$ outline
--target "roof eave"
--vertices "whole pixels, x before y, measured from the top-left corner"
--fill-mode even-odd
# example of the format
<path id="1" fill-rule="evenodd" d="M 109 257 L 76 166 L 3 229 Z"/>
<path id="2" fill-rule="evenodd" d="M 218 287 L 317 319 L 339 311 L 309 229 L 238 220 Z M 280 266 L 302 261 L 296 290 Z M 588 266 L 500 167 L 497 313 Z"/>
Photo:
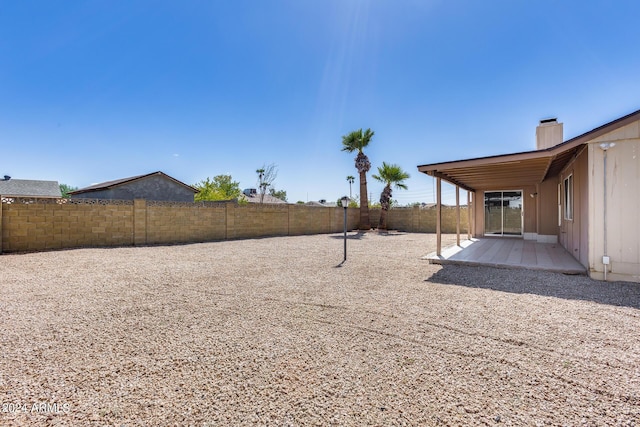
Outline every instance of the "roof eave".
<path id="1" fill-rule="evenodd" d="M 557 145 L 546 149 L 524 152 L 499 155 L 422 165 L 418 165 L 418 171 L 435 177 L 439 177 L 453 184 L 470 191 L 475 191 L 472 185 L 467 184 L 448 175 L 447 171 L 455 169 L 489 166 L 495 166 L 525 161 L 533 161 L 537 159 L 547 159 L 547 164 L 544 172 L 540 177 L 540 182 L 547 179 L 554 161 L 562 159 L 562 155 L 574 150 L 592 140 L 636 121 L 640 119 L 640 110 L 631 113 Z"/>
<path id="2" fill-rule="evenodd" d="M 428 171 L 433 171 L 453 168 L 488 165 L 496 165 L 538 158 L 550 157 L 553 155 L 546 150 L 538 150 L 534 151 L 515 153 L 476 158 L 431 164 L 422 165 L 418 166 L 418 170 L 424 173 L 428 173 Z"/>

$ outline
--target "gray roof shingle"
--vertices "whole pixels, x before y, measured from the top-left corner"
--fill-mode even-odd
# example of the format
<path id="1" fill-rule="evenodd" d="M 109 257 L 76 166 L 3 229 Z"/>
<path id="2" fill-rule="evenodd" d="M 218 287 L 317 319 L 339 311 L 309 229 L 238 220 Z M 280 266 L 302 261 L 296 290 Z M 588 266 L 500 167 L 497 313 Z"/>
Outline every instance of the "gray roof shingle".
<path id="1" fill-rule="evenodd" d="M 79 189 L 68 194 L 75 195 L 95 191 L 105 190 L 114 187 L 130 182 L 137 180 L 146 178 L 155 175 L 162 176 L 183 186 L 190 189 L 195 193 L 199 193 L 197 189 L 166 174 L 160 171 L 142 175 L 104 182 Z"/>
<path id="2" fill-rule="evenodd" d="M 61 198 L 62 196 L 59 185 L 57 181 L 47 181 L 33 180 L 13 179 L 5 180 L 0 180 L 0 195 L 6 197 L 29 197 L 52 198 Z"/>
<path id="3" fill-rule="evenodd" d="M 250 203 L 261 203 L 261 198 L 260 194 L 247 195 L 242 193 L 239 199 L 245 200 Z M 285 204 L 288 203 L 284 201 L 268 194 L 265 194 L 262 203 L 267 204 Z"/>

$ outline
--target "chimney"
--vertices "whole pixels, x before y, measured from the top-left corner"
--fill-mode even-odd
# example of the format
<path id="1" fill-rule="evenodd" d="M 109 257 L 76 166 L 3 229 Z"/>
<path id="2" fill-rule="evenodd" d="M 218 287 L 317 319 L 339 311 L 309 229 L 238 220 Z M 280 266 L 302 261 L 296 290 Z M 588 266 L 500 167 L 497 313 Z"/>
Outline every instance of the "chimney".
<path id="1" fill-rule="evenodd" d="M 563 123 L 558 123 L 557 118 L 542 119 L 536 129 L 536 150 L 543 150 L 555 146 L 563 142 Z"/>

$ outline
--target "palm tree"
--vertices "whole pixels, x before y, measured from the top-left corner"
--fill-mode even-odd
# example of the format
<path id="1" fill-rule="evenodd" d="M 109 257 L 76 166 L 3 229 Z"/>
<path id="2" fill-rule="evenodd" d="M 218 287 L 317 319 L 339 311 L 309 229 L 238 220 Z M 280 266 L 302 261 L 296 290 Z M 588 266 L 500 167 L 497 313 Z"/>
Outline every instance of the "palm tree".
<path id="1" fill-rule="evenodd" d="M 357 151 L 358 153 L 355 159 L 355 166 L 359 173 L 360 183 L 360 229 L 365 230 L 370 229 L 369 210 L 368 206 L 366 173 L 370 170 L 371 166 L 369 159 L 362 151 L 369 143 L 375 133 L 369 129 L 365 130 L 359 129 L 348 134 L 342 137 L 342 142 L 343 146 L 342 151 L 352 152 Z"/>
<path id="2" fill-rule="evenodd" d="M 352 196 L 352 184 L 354 183 L 355 179 L 356 178 L 350 175 L 346 178 L 349 183 L 350 187 L 350 195 L 349 197 L 351 200 Z"/>
<path id="3" fill-rule="evenodd" d="M 379 229 L 386 230 L 387 228 L 386 220 L 392 194 L 392 184 L 395 188 L 402 189 L 406 189 L 409 187 L 403 181 L 411 177 L 409 174 L 403 171 L 401 167 L 395 164 L 388 164 L 384 161 L 382 167 L 378 167 L 378 175 L 373 175 L 373 178 L 381 182 L 386 183 L 380 197 L 381 210 L 380 214 Z"/>

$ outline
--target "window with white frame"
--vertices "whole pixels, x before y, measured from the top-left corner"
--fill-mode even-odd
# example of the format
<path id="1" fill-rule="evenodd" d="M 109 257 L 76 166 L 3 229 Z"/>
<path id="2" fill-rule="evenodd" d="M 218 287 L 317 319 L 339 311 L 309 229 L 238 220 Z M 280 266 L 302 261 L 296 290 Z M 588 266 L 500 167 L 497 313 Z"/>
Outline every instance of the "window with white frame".
<path id="1" fill-rule="evenodd" d="M 573 178 L 571 174 L 564 179 L 563 184 L 563 194 L 564 220 L 573 220 Z"/>
<path id="2" fill-rule="evenodd" d="M 562 184 L 559 183 L 557 186 L 557 208 L 558 227 L 562 226 L 562 219 L 563 215 L 562 210 Z"/>

